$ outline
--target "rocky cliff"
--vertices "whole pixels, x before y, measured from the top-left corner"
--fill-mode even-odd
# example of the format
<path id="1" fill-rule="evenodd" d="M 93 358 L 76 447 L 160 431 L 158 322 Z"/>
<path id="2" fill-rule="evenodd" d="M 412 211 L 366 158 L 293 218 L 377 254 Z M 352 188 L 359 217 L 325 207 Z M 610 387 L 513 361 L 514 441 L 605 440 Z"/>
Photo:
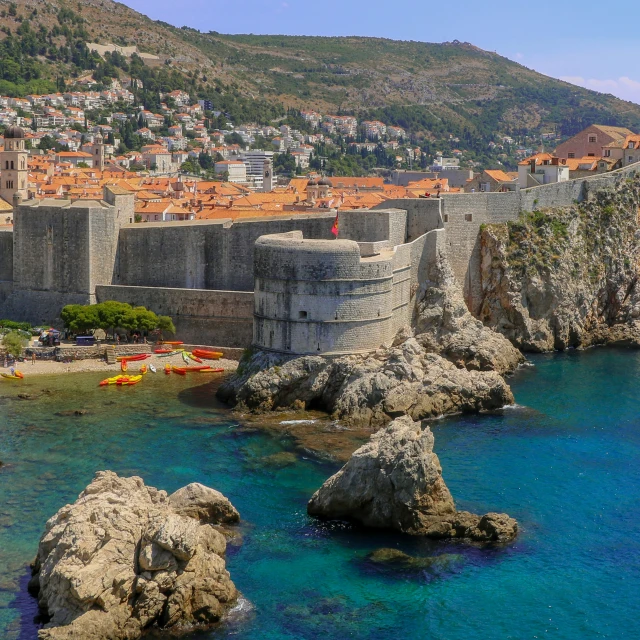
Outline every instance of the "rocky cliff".
<path id="1" fill-rule="evenodd" d="M 584 202 L 569 207 L 524 213 L 519 221 L 503 225 L 487 225 L 481 233 L 483 300 L 478 317 L 485 325 L 501 333 L 522 350 L 539 352 L 608 343 L 613 344 L 640 346 L 640 290 L 637 283 L 640 270 L 640 225 L 638 220 L 640 200 L 640 178 L 620 180 L 616 187 L 597 191 Z"/>
<path id="2" fill-rule="evenodd" d="M 417 420 L 457 412 L 472 412 L 495 409 L 513 402 L 511 391 L 501 375 L 514 369 L 524 357 L 501 335 L 485 327 L 467 311 L 462 295 L 444 258 L 440 257 L 431 267 L 428 279 L 423 283 L 416 297 L 415 332 L 408 326 L 399 333 L 393 345 L 370 354 L 333 358 L 317 356 L 294 357 L 257 351 L 242 361 L 236 374 L 219 388 L 218 397 L 244 411 L 262 412 L 280 409 L 301 409 L 320 408 L 345 422 L 360 425 L 381 425 L 400 415 L 406 414 Z"/>
<path id="3" fill-rule="evenodd" d="M 347 463 L 314 494 L 308 505 L 308 514 L 325 518 L 353 520 L 369 527 L 392 529 L 411 534 L 437 538 L 463 538 L 481 542 L 505 542 L 515 538 L 518 529 L 516 521 L 505 514 L 491 513 L 481 517 L 467 512 L 456 511 L 452 497 L 442 477 L 442 471 L 437 455 L 433 452 L 434 438 L 429 426 L 402 416 L 370 437 L 370 441 L 355 451 Z"/>
<path id="4" fill-rule="evenodd" d="M 50 621 L 38 634 L 42 640 L 70 640 L 74 638 L 91 638 L 95 640 L 135 640 L 153 625 L 176 632 L 193 625 L 216 623 L 237 598 L 237 592 L 225 567 L 226 539 L 213 525 L 238 522 L 238 512 L 221 493 L 198 484 L 191 484 L 168 497 L 166 492 L 147 486 L 139 477 L 121 478 L 111 471 L 98 472 L 74 504 L 63 507 L 48 521 L 39 545 L 30 591 L 37 595 L 40 608 Z"/>

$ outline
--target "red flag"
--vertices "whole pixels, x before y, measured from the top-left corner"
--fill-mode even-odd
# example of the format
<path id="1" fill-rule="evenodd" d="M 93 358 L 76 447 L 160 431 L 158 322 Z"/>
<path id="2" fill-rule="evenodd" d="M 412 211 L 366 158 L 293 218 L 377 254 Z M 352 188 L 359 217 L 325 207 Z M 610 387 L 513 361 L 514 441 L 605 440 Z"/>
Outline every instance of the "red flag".
<path id="1" fill-rule="evenodd" d="M 332 234 L 337 238 L 338 234 L 338 215 L 336 215 L 333 226 L 331 230 Z"/>

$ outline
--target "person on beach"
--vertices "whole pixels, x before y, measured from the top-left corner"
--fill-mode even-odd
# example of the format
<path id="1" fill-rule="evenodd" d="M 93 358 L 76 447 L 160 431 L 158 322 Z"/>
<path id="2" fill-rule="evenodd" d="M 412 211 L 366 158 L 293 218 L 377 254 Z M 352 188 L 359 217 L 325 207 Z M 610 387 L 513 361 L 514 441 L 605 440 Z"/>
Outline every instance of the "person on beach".
<path id="1" fill-rule="evenodd" d="M 36 363 L 36 355 L 35 351 L 32 351 L 31 358 L 32 361 L 32 365 L 35 365 Z"/>

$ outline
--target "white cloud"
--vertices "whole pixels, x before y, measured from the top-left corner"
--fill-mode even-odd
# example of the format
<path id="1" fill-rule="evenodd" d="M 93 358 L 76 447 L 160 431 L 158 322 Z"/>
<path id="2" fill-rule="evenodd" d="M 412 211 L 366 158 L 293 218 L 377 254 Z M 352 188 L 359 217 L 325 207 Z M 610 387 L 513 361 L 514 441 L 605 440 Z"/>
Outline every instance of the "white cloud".
<path id="1" fill-rule="evenodd" d="M 620 98 L 640 104 L 640 82 L 625 76 L 615 79 L 596 79 L 594 78 L 586 79 L 580 76 L 561 76 L 560 79 L 573 84 L 604 93 L 610 93 Z"/>

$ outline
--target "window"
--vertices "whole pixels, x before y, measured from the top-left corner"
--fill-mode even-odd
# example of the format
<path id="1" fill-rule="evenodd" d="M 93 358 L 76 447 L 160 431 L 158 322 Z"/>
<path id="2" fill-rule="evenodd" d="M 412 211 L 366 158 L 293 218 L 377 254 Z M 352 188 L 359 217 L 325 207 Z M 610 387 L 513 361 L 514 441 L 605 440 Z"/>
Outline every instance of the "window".
<path id="1" fill-rule="evenodd" d="M 465 214 L 465 221 L 470 222 L 474 221 L 473 220 L 473 214 Z"/>
<path id="2" fill-rule="evenodd" d="M 589 135 L 588 138 L 588 142 L 591 143 L 596 143 L 597 141 L 597 136 L 593 135 Z"/>
<path id="3" fill-rule="evenodd" d="M 444 214 L 443 217 L 443 221 L 444 223 L 448 223 L 449 221 L 449 216 L 448 214 Z"/>
<path id="4" fill-rule="evenodd" d="M 633 156 L 629 156 L 628 158 L 628 162 L 631 163 L 632 163 L 634 159 Z"/>
<path id="5" fill-rule="evenodd" d="M 588 157 L 595 157 L 595 154 L 594 153 L 590 153 L 589 152 Z"/>
<path id="6" fill-rule="evenodd" d="M 610 157 L 611 155 L 611 151 L 609 149 L 605 149 L 603 153 L 603 157 Z"/>
<path id="7" fill-rule="evenodd" d="M 572 159 L 575 158 L 575 153 L 573 152 L 569 152 L 568 154 L 568 158 Z"/>
<path id="8" fill-rule="evenodd" d="M 630 141 L 628 149 L 629 148 L 630 149 L 635 149 L 635 142 L 631 142 Z"/>
<path id="9" fill-rule="evenodd" d="M 14 161 L 11 161 L 11 169 L 14 169 Z"/>
<path id="10" fill-rule="evenodd" d="M 306 319 L 307 317 L 307 311 L 299 311 L 299 318 L 302 319 Z"/>

